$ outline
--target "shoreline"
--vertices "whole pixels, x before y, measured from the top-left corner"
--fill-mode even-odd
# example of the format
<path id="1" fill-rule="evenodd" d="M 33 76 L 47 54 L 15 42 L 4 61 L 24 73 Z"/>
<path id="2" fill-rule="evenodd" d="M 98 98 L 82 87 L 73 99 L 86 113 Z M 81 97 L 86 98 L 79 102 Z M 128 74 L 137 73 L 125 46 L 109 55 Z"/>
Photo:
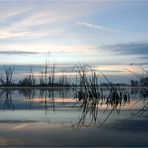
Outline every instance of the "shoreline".
<path id="1" fill-rule="evenodd" d="M 58 86 L 59 87 L 52 86 L 54 87 L 50 86 L 0 86 L 0 89 L 69 89 L 78 88 L 82 88 L 79 86 L 67 86 L 69 87 L 63 86 L 64 87 Z M 138 87 L 128 85 L 126 86 L 118 86 L 121 88 L 148 88 L 144 86 L 136 86 Z M 105 86 L 97 86 L 100 88 L 108 88 Z"/>

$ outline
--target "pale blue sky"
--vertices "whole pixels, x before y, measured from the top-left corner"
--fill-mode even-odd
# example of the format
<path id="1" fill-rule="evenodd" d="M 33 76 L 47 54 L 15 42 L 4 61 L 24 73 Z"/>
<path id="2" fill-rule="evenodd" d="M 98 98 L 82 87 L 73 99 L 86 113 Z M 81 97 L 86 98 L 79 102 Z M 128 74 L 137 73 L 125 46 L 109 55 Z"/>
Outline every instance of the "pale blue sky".
<path id="1" fill-rule="evenodd" d="M 60 64 L 66 64 L 85 63 L 93 65 L 96 69 L 111 70 L 117 70 L 119 66 L 123 68 L 132 63 L 142 63 L 147 64 L 148 50 L 148 1 L 142 1 L 138 0 L 132 1 L 124 0 L 115 1 L 85 0 L 81 1 L 77 0 L 57 0 L 59 1 L 44 0 L 33 1 L 25 0 L 17 1 L 13 0 L 0 0 L 0 64 L 43 64 L 47 58 L 51 63 Z M 104 69 L 98 67 L 101 65 L 105 65 Z M 111 65 L 112 68 L 107 68 L 107 65 Z"/>

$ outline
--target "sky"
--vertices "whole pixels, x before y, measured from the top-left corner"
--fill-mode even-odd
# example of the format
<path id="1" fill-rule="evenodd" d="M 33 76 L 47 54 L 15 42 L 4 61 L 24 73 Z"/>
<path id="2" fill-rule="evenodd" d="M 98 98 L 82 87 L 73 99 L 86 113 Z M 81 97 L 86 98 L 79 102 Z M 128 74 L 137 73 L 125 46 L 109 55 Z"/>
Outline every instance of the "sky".
<path id="1" fill-rule="evenodd" d="M 131 69 L 134 71 L 139 72 L 137 67 L 132 64 L 143 64 L 147 69 L 148 59 L 148 16 L 148 1 L 144 0 L 118 0 L 120 1 L 112 0 L 69 0 L 20 0 L 22 1 L 14 0 L 0 0 L 0 65 L 7 65 L 11 64 L 16 65 L 33 65 L 44 64 L 46 59 L 50 63 L 64 66 L 81 63 L 82 64 L 89 64 L 96 70 L 104 72 L 113 78 L 110 79 L 125 81 L 123 77 L 129 77 L 129 72 L 125 68 Z"/>

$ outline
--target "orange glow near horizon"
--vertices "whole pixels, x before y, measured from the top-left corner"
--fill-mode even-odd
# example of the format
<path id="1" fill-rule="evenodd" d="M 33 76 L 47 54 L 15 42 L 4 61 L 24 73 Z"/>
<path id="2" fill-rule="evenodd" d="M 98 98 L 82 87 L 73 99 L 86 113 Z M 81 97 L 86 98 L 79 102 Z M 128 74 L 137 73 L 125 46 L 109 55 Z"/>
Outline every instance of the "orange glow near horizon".
<path id="1" fill-rule="evenodd" d="M 134 110 L 136 109 L 140 109 L 144 106 L 143 101 L 136 102 L 138 101 L 136 100 L 131 100 L 133 99 L 129 100 L 129 102 L 122 102 L 121 105 L 119 103 L 117 106 L 109 104 L 108 105 L 104 102 L 97 105 L 98 109 L 105 110 L 106 108 L 111 109 L 114 107 L 115 110 L 116 108 L 119 109 L 119 108 L 125 110 L 127 109 L 132 111 L 134 108 Z M 50 98 L 46 97 L 48 98 L 34 98 L 31 100 L 28 101 L 36 102 L 40 102 L 53 103 L 74 103 L 78 102 L 78 99 L 68 98 Z M 80 104 L 83 102 L 79 101 Z"/>
<path id="2" fill-rule="evenodd" d="M 104 66 L 98 65 L 100 66 L 97 66 L 93 69 L 101 71 L 103 71 L 101 72 L 105 71 L 105 73 L 112 74 L 118 74 L 118 75 L 122 74 L 127 75 L 132 74 L 128 71 L 132 71 L 134 73 L 141 73 L 141 69 L 140 71 L 139 67 L 132 66 L 126 65 L 102 65 Z"/>
<path id="3" fill-rule="evenodd" d="M 51 102 L 58 103 L 73 103 L 79 101 L 77 99 L 69 98 L 34 98 L 33 97 L 32 102 L 46 102 L 53 103 Z M 30 100 L 29 99 L 29 101 L 30 101 Z"/>

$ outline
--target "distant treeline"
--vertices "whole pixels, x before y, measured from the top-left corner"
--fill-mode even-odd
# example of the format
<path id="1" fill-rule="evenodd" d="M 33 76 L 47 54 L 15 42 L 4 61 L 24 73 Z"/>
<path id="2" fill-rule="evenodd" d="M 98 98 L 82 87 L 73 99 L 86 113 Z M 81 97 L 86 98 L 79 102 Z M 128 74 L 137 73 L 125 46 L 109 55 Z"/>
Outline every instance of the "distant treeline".
<path id="1" fill-rule="evenodd" d="M 57 80 L 55 80 L 56 76 L 55 65 L 50 66 L 46 63 L 42 70 L 41 70 L 39 74 L 38 78 L 39 79 L 35 78 L 35 75 L 32 66 L 29 67 L 29 70 L 25 77 L 20 80 L 16 82 L 15 82 L 13 78 L 15 71 L 15 66 L 4 66 L 4 70 L 3 74 L 0 74 L 0 86 L 8 87 L 13 86 L 30 87 L 53 87 L 66 86 L 66 87 L 70 86 L 70 83 L 67 76 L 63 73 L 59 78 L 57 82 Z"/>
<path id="2" fill-rule="evenodd" d="M 4 70 L 3 73 L 0 74 L 0 86 L 3 87 L 11 87 L 15 86 L 22 87 L 61 87 L 82 86 L 108 86 L 112 85 L 117 86 L 126 86 L 129 84 L 119 83 L 114 83 L 110 82 L 106 76 L 102 73 L 101 73 L 104 78 L 106 82 L 102 83 L 99 83 L 99 81 L 100 75 L 97 74 L 94 68 L 93 70 L 90 65 L 74 65 L 71 71 L 74 75 L 74 78 L 71 82 L 71 80 L 68 75 L 67 76 L 64 72 L 61 74 L 57 74 L 56 67 L 55 65 L 50 65 L 46 62 L 44 66 L 42 68 L 38 75 L 38 78 L 35 77 L 35 74 L 32 66 L 29 66 L 29 70 L 25 77 L 24 77 L 19 80 L 14 80 L 13 78 L 15 71 L 15 66 L 4 66 Z M 139 75 L 141 74 L 138 75 L 133 72 L 131 73 L 135 74 L 139 79 L 139 83 L 140 81 L 142 85 L 147 86 L 148 86 L 148 78 L 147 76 Z M 131 80 L 131 86 L 136 86 L 138 83 L 138 81 Z"/>

